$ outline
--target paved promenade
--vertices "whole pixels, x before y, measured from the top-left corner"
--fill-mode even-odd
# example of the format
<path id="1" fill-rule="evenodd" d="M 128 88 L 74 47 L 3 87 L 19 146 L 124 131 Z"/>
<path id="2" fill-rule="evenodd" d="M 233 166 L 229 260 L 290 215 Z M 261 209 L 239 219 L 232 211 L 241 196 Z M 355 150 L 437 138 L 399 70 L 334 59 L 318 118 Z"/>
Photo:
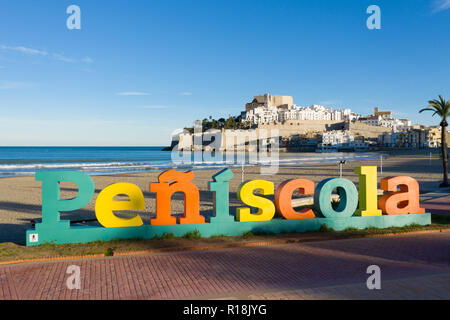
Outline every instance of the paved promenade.
<path id="1" fill-rule="evenodd" d="M 430 213 L 445 215 L 450 215 L 450 195 L 448 191 L 435 192 L 426 194 L 420 196 L 423 200 L 421 206 L 425 208 L 427 212 L 432 212 Z"/>
<path id="2" fill-rule="evenodd" d="M 391 237 L 341 240 L 259 247 L 253 247 L 182 252 L 142 256 L 128 256 L 70 261 L 13 265 L 0 268 L 0 299 L 183 299 L 198 298 L 221 299 L 311 299 L 322 298 L 345 299 L 365 298 L 432 299 L 450 299 L 450 232 L 428 234 L 406 235 Z M 367 266 L 376 264 L 381 268 L 382 290 L 369 292 L 365 285 L 368 276 L 366 272 Z M 81 289 L 69 290 L 65 284 L 69 275 L 65 272 L 70 265 L 81 266 Z"/>

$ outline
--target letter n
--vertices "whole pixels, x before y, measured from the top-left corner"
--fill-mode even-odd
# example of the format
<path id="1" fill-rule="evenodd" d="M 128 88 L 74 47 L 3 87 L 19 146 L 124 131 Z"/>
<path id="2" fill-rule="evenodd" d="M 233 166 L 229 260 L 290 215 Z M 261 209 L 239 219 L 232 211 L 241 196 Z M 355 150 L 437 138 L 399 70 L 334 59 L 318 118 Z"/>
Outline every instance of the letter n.
<path id="1" fill-rule="evenodd" d="M 205 218 L 199 214 L 199 191 L 196 185 L 191 182 L 194 177 L 193 171 L 189 171 L 185 173 L 172 170 L 169 170 L 162 173 L 158 178 L 158 183 L 150 183 L 150 191 L 156 193 L 156 218 L 152 218 L 150 221 L 151 225 L 169 225 L 176 224 L 176 218 L 171 215 L 171 198 L 174 193 L 181 192 L 184 194 L 184 214 L 179 221 L 180 224 L 201 224 L 205 223 Z"/>

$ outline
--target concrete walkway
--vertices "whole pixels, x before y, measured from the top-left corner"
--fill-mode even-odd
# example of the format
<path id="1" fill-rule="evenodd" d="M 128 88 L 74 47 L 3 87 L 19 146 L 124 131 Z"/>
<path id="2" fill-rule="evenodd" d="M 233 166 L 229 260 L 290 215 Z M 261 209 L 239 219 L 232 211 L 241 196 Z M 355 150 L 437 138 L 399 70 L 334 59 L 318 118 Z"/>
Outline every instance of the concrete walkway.
<path id="1" fill-rule="evenodd" d="M 446 215 L 450 215 L 450 193 L 442 191 L 443 192 L 436 192 L 420 195 L 422 202 L 421 206 L 427 209 L 427 212 L 430 212 L 436 214 Z"/>
<path id="2" fill-rule="evenodd" d="M 450 299 L 450 232 L 408 235 L 390 237 L 340 240 L 261 247 L 252 247 L 182 252 L 141 256 L 128 256 L 72 261 L 12 265 L 0 268 L 0 299 L 186 299 L 195 298 L 228 299 L 244 298 L 253 299 L 311 299 L 322 298 L 345 299 L 377 299 L 381 298 L 408 299 Z M 366 271 L 369 265 L 378 265 L 381 269 L 381 290 L 368 290 L 365 284 L 369 276 Z M 72 265 L 80 266 L 81 288 L 69 290 L 66 284 L 68 277 L 67 268 Z"/>

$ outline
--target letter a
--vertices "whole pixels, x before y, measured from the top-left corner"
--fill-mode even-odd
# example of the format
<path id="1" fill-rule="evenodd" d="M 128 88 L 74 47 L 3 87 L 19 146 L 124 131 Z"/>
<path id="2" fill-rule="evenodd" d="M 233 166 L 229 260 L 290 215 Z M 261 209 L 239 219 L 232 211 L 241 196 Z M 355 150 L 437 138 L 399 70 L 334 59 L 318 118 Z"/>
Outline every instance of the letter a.
<path id="1" fill-rule="evenodd" d="M 379 266 L 375 265 L 372 265 L 367 268 L 367 274 L 372 274 L 368 278 L 366 282 L 367 287 L 370 291 L 375 289 L 380 290 L 381 288 L 381 270 Z"/>
<path id="2" fill-rule="evenodd" d="M 367 18 L 367 28 L 370 30 L 378 29 L 377 30 L 381 29 L 381 10 L 379 6 L 375 5 L 372 5 L 367 8 L 367 14 L 373 14 Z"/>
<path id="3" fill-rule="evenodd" d="M 390 192 L 380 198 L 379 203 L 380 208 L 388 215 L 425 214 L 425 209 L 420 207 L 419 198 L 419 185 L 417 181 L 411 177 L 401 176 L 397 177 L 389 177 L 381 179 L 380 185 L 382 190 Z M 399 187 L 400 191 L 397 191 Z"/>
<path id="4" fill-rule="evenodd" d="M 71 265 L 67 268 L 66 273 L 70 275 L 66 281 L 66 285 L 69 290 L 77 289 L 81 289 L 80 272 L 80 267 L 76 265 Z"/>
<path id="5" fill-rule="evenodd" d="M 71 15 L 67 18 L 66 25 L 69 30 L 77 29 L 81 29 L 81 11 L 79 6 L 75 5 L 69 5 L 71 6 L 67 7 L 66 13 Z"/>

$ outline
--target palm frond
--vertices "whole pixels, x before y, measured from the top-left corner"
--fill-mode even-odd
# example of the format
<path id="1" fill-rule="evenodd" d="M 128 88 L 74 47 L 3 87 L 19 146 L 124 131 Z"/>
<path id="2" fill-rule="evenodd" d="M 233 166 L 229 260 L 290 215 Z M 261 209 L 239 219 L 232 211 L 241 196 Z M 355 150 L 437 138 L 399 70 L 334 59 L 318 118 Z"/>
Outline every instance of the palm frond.
<path id="1" fill-rule="evenodd" d="M 421 113 L 425 111 L 436 111 L 433 109 L 428 107 L 423 109 L 422 109 L 418 112 Z"/>
<path id="2" fill-rule="evenodd" d="M 443 118 L 445 120 L 450 114 L 450 100 L 446 101 L 443 97 L 442 95 L 438 95 L 439 99 L 435 99 L 431 100 L 428 101 L 428 107 L 420 110 L 419 113 L 421 113 L 425 111 L 431 111 L 433 112 L 433 116 L 437 114 Z"/>

